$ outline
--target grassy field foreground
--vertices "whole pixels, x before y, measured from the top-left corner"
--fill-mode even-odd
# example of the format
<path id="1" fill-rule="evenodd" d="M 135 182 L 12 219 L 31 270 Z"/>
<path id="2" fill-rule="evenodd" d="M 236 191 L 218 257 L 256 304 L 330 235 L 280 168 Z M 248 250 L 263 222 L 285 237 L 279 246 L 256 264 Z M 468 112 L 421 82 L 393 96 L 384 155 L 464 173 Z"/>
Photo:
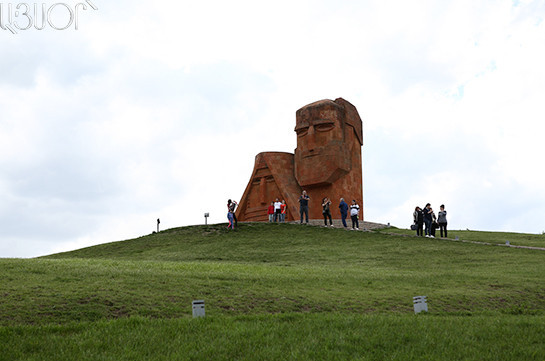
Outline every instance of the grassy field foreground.
<path id="1" fill-rule="evenodd" d="M 545 284 L 542 280 L 545 269 L 545 252 L 392 235 L 379 232 L 358 232 L 283 224 L 243 224 L 236 232 L 229 232 L 221 225 L 178 228 L 128 241 L 107 244 L 32 260 L 10 259 L 0 260 L 3 279 L 0 285 L 0 360 L 67 360 L 280 359 L 500 360 L 545 359 Z M 430 314 L 415 316 L 412 311 L 412 296 L 428 295 Z M 207 319 L 191 320 L 191 300 L 205 299 Z"/>

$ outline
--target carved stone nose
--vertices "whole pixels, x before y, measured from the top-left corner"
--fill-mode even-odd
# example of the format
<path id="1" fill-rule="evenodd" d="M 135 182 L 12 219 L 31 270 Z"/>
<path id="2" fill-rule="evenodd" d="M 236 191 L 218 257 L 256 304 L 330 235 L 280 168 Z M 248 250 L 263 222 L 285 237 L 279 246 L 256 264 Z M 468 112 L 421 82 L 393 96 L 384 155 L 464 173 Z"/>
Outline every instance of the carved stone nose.
<path id="1" fill-rule="evenodd" d="M 308 130 L 307 137 L 307 149 L 312 152 L 316 146 L 315 143 L 315 133 L 314 126 L 312 125 L 310 125 Z"/>

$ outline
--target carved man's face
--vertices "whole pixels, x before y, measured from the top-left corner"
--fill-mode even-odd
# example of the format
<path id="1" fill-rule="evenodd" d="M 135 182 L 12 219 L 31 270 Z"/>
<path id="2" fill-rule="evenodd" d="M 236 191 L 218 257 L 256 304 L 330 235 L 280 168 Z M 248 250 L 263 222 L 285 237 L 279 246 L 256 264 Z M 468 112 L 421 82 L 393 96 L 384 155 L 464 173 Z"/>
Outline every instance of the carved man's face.
<path id="1" fill-rule="evenodd" d="M 297 180 L 301 186 L 308 186 L 324 184 L 330 184 L 348 172 L 351 164 L 350 153 L 345 143 L 345 136 L 344 132 L 345 126 L 343 119 L 343 108 L 332 101 L 321 101 L 302 108 L 296 114 L 297 149 L 295 151 L 295 171 Z"/>

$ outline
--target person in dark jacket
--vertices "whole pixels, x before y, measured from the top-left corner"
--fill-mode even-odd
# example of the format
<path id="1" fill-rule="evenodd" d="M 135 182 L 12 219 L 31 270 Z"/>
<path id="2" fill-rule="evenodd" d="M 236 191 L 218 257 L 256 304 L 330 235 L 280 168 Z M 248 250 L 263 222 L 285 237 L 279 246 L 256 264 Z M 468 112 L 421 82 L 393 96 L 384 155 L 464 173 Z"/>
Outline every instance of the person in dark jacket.
<path id="1" fill-rule="evenodd" d="M 424 217 L 425 231 L 425 236 L 428 237 L 433 237 L 431 233 L 432 223 L 433 222 L 432 215 L 431 204 L 429 203 L 428 202 L 423 210 Z"/>
<path id="2" fill-rule="evenodd" d="M 328 197 L 324 197 L 322 201 L 322 205 L 323 209 L 322 213 L 324 218 L 324 226 L 328 227 L 327 226 L 327 220 L 329 217 L 329 222 L 331 227 L 333 227 L 332 220 L 331 212 L 330 209 L 331 201 Z"/>
<path id="3" fill-rule="evenodd" d="M 306 223 L 307 225 L 309 221 L 308 210 L 308 205 L 310 198 L 307 194 L 307 192 L 303 190 L 301 197 L 299 198 L 300 208 L 300 219 L 301 219 L 300 223 L 303 224 L 303 215 L 307 216 L 306 217 Z"/>
<path id="4" fill-rule="evenodd" d="M 438 226 L 439 224 L 441 238 L 443 238 L 443 229 L 444 231 L 444 237 L 447 238 L 447 219 L 446 217 L 447 213 L 444 205 L 440 205 L 440 210 L 438 214 Z"/>
<path id="5" fill-rule="evenodd" d="M 346 217 L 347 219 L 348 211 L 348 205 L 344 200 L 344 198 L 340 198 L 340 202 L 339 207 L 341 215 L 342 222 L 344 227 L 347 228 Z"/>
<path id="6" fill-rule="evenodd" d="M 416 232 L 417 236 L 423 236 L 423 228 L 424 218 L 423 213 L 421 208 L 417 206 L 415 209 L 414 214 L 413 212 L 414 223 L 416 226 Z"/>

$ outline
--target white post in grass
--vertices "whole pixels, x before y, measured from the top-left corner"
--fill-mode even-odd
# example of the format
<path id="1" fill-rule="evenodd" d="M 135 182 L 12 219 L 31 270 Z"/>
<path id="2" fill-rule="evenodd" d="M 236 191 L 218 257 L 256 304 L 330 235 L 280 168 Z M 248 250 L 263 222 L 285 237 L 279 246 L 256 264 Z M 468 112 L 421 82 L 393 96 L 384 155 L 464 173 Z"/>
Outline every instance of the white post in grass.
<path id="1" fill-rule="evenodd" d="M 414 297 L 413 298 L 414 310 L 415 314 L 417 314 L 423 311 L 428 312 L 427 300 L 427 296 L 416 296 Z"/>
<path id="2" fill-rule="evenodd" d="M 204 300 L 196 300 L 192 302 L 192 312 L 193 318 L 204 317 L 205 315 L 205 307 Z"/>
<path id="3" fill-rule="evenodd" d="M 209 217 L 209 213 L 204 213 L 205 221 L 205 225 L 207 225 L 207 218 Z"/>

